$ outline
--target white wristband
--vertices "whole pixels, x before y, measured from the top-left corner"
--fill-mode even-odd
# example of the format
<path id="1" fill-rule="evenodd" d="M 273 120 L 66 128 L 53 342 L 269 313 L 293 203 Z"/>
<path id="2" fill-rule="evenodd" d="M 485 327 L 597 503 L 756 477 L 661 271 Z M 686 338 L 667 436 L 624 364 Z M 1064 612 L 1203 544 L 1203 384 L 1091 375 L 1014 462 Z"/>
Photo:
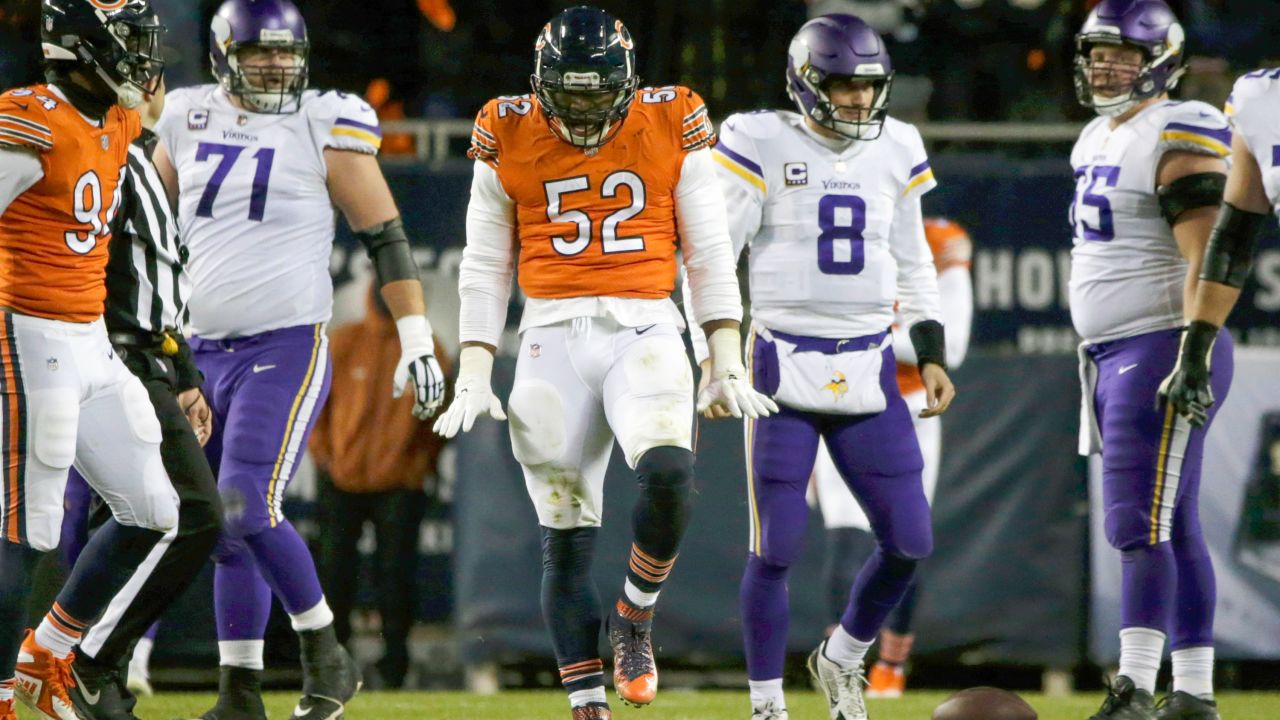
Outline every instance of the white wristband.
<path id="1" fill-rule="evenodd" d="M 723 327 L 714 331 L 709 337 L 707 341 L 709 347 L 713 376 L 719 376 L 722 371 L 735 370 L 741 372 L 743 367 L 740 329 Z"/>
<path id="2" fill-rule="evenodd" d="M 415 349 L 427 354 L 434 354 L 433 331 L 429 321 L 425 315 L 407 315 L 396 320 L 395 322 L 401 346 L 404 350 Z"/>
<path id="3" fill-rule="evenodd" d="M 489 386 L 494 362 L 494 355 L 489 350 L 479 346 L 469 346 L 462 348 L 459 358 L 459 371 L 457 383 L 459 387 L 468 386 L 474 383 Z"/>

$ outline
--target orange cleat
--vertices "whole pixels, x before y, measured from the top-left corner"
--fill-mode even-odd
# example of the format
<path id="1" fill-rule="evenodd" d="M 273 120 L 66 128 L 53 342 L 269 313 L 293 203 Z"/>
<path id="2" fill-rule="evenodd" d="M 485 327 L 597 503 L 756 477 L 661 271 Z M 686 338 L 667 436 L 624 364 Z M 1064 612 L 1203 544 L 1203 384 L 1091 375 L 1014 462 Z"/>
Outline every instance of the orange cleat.
<path id="1" fill-rule="evenodd" d="M 636 707 L 648 705 L 655 699 L 658 688 L 658 676 L 652 648 L 651 631 L 647 626 L 634 624 L 612 617 L 608 634 L 614 654 L 614 668 L 613 677 L 616 692 L 622 701 Z"/>
<path id="2" fill-rule="evenodd" d="M 15 700 L 10 699 L 8 700 L 0 701 L 0 720 L 17 720 L 17 717 L 15 707 Z"/>
<path id="3" fill-rule="evenodd" d="M 902 666 L 878 661 L 873 667 L 868 677 L 868 685 L 864 694 L 869 698 L 891 699 L 902 698 L 905 688 L 905 676 Z"/>
<path id="4" fill-rule="evenodd" d="M 15 696 L 43 718 L 51 720 L 78 720 L 67 689 L 75 685 L 70 667 L 74 654 L 60 660 L 35 641 L 34 631 L 28 630 L 21 647 L 15 672 Z"/>

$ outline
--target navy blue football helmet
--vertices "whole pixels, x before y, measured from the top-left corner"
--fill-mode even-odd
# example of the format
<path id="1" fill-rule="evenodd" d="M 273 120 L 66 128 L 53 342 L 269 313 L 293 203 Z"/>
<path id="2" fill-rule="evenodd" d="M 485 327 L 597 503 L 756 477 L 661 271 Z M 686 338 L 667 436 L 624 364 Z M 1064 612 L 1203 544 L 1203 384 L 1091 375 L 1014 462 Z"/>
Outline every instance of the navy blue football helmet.
<path id="1" fill-rule="evenodd" d="M 609 13 L 593 7 L 581 6 L 567 9 L 554 17 L 541 31 L 535 45 L 535 67 L 531 82 L 534 94 L 553 131 L 563 140 L 577 147 L 592 148 L 605 144 L 616 135 L 632 104 L 640 81 L 635 69 L 634 43 L 622 22 Z"/>

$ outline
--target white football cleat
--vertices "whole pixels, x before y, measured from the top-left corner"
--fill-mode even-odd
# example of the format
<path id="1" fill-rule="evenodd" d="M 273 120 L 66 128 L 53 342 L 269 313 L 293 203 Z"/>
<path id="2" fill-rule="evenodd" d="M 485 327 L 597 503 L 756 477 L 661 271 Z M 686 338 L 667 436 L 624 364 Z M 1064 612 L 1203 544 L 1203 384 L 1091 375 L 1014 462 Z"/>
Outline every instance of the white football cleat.
<path id="1" fill-rule="evenodd" d="M 830 720 L 867 720 L 868 717 L 863 694 L 863 688 L 866 684 L 862 663 L 850 668 L 843 667 L 828 659 L 824 652 L 828 641 L 824 640 L 809 656 L 807 666 L 816 683 L 828 701 Z"/>

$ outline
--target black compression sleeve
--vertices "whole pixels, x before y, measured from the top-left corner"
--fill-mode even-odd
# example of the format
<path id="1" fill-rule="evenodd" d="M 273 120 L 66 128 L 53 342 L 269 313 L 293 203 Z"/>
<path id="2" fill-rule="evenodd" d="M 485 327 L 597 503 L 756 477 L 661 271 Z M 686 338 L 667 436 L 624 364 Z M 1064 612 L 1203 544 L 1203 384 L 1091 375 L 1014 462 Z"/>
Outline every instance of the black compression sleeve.
<path id="1" fill-rule="evenodd" d="M 390 221 L 372 227 L 364 231 L 355 233 L 373 262 L 380 286 L 397 280 L 418 279 L 418 273 L 401 218 L 398 217 Z"/>
<path id="2" fill-rule="evenodd" d="M 1267 215 L 1245 211 L 1225 202 L 1221 206 L 1218 218 L 1209 238 L 1200 276 L 1202 280 L 1217 282 L 1236 288 L 1242 288 L 1249 275 L 1256 246 L 1257 234 Z"/>
<path id="3" fill-rule="evenodd" d="M 1170 225 L 1174 225 L 1184 212 L 1202 207 L 1216 207 L 1221 203 L 1227 178 L 1223 172 L 1204 172 L 1187 175 L 1176 179 L 1166 185 L 1159 187 L 1157 193 L 1162 214 Z"/>
<path id="4" fill-rule="evenodd" d="M 917 366 L 923 368 L 926 363 L 932 363 L 946 369 L 946 354 L 945 331 L 943 325 L 935 320 L 924 320 L 913 325 L 909 331 L 909 336 L 917 357 Z"/>

